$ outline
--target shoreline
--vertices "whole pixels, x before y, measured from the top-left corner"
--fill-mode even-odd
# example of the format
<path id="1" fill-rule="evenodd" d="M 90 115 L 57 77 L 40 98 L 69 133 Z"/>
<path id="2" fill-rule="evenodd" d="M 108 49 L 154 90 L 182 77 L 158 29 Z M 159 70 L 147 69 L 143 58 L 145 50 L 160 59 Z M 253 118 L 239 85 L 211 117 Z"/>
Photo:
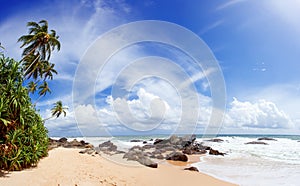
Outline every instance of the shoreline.
<path id="1" fill-rule="evenodd" d="M 213 177 L 204 173 L 191 171 L 183 170 L 186 166 L 175 165 L 174 161 L 167 161 L 159 163 L 159 167 L 155 169 L 143 166 L 125 166 L 107 159 L 104 157 L 97 155 L 95 156 L 79 153 L 80 149 L 75 149 L 57 148 L 50 151 L 48 157 L 43 158 L 38 164 L 38 166 L 29 169 L 7 173 L 3 172 L 0 175 L 0 185 L 8 186 L 13 185 L 76 185 L 78 186 L 85 185 L 143 185 L 147 186 L 154 185 L 187 185 L 196 183 L 200 183 L 204 185 L 219 185 L 229 186 L 236 185 Z M 191 167 L 197 157 L 200 162 L 200 156 L 194 154 L 189 162 L 184 162 Z"/>

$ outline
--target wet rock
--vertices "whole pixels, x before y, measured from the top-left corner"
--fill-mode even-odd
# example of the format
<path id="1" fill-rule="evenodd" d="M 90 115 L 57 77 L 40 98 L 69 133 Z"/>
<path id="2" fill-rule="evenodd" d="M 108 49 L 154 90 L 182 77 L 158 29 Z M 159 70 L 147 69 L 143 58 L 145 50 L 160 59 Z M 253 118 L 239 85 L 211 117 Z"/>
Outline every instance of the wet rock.
<path id="1" fill-rule="evenodd" d="M 131 142 L 142 142 L 142 140 L 134 139 L 132 140 L 129 141 Z"/>
<path id="2" fill-rule="evenodd" d="M 206 141 L 213 142 L 223 142 L 224 140 L 216 138 L 212 139 Z"/>
<path id="3" fill-rule="evenodd" d="M 246 144 L 255 144 L 268 145 L 267 143 L 260 141 L 254 141 L 245 143 Z"/>
<path id="4" fill-rule="evenodd" d="M 219 150 L 210 149 L 209 154 L 212 155 L 220 155 L 224 156 L 226 154 L 218 151 Z"/>
<path id="5" fill-rule="evenodd" d="M 158 144 L 163 141 L 165 140 L 161 139 L 155 139 L 154 144 L 153 142 L 154 145 Z"/>
<path id="6" fill-rule="evenodd" d="M 137 161 L 141 164 L 147 166 L 147 167 L 156 168 L 158 167 L 158 164 L 152 161 L 150 158 L 143 156 L 144 157 L 140 157 Z"/>
<path id="7" fill-rule="evenodd" d="M 166 156 L 167 161 L 168 160 L 179 161 L 187 162 L 188 161 L 188 157 L 184 154 L 180 152 L 174 152 Z"/>
<path id="8" fill-rule="evenodd" d="M 193 167 L 184 168 L 184 170 L 194 171 L 199 172 L 199 170 L 195 167 L 191 166 Z"/>
<path id="9" fill-rule="evenodd" d="M 147 144 L 147 141 L 143 141 L 143 144 Z"/>
<path id="10" fill-rule="evenodd" d="M 206 152 L 206 150 L 195 149 L 191 148 L 187 148 L 183 150 L 182 153 L 190 155 L 197 154 L 205 154 Z"/>
<path id="11" fill-rule="evenodd" d="M 263 138 L 258 138 L 258 140 L 268 140 L 271 141 L 269 140 L 278 141 L 276 139 L 265 137 L 261 137 Z"/>
<path id="12" fill-rule="evenodd" d="M 196 135 L 192 134 L 194 135 L 187 135 L 181 138 L 180 145 L 183 147 L 187 147 L 191 145 L 195 142 L 196 139 Z"/>

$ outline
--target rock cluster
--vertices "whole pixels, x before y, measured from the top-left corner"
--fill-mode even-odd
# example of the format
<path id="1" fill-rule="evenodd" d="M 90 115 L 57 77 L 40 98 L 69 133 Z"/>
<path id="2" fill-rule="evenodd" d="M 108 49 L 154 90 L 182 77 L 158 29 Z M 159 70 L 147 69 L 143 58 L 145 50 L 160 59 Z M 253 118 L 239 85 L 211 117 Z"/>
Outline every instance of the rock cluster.
<path id="1" fill-rule="evenodd" d="M 267 140 L 272 141 L 270 140 L 274 141 L 278 141 L 277 140 L 273 138 L 263 137 L 262 138 L 258 138 L 258 140 Z"/>
<path id="2" fill-rule="evenodd" d="M 131 142 L 142 142 L 147 145 L 141 146 L 134 146 L 127 151 L 129 152 L 122 152 L 117 150 L 117 146 L 115 146 L 112 142 L 108 141 L 101 144 L 97 147 L 95 149 L 97 152 L 100 151 L 104 153 L 112 155 L 118 153 L 124 153 L 123 158 L 127 160 L 136 161 L 146 166 L 155 168 L 159 165 L 153 161 L 154 159 L 161 160 L 165 159 L 168 160 L 188 162 L 188 155 L 199 154 L 204 154 L 208 151 L 214 150 L 209 147 L 205 146 L 200 143 L 196 142 L 196 135 L 189 135 L 181 137 L 175 136 L 177 135 L 173 135 L 167 139 L 155 139 L 152 144 L 148 144 L 141 140 L 131 140 Z M 211 155 L 223 155 L 225 154 L 217 151 Z"/>
<path id="3" fill-rule="evenodd" d="M 49 144 L 48 149 L 50 150 L 54 148 L 60 147 L 71 148 L 86 148 L 93 149 L 93 145 L 82 140 L 81 141 L 77 141 L 75 138 L 74 140 L 69 142 L 67 139 L 67 138 L 64 137 L 57 140 L 49 138 Z"/>

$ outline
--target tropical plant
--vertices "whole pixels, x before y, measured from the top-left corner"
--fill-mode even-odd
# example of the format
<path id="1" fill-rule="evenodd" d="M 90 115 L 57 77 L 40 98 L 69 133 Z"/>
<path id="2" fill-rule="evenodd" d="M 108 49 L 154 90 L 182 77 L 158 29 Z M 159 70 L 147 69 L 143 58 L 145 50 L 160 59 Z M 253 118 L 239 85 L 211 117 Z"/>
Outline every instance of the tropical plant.
<path id="1" fill-rule="evenodd" d="M 5 58 L 3 54 L 1 54 L 0 59 L 0 169 L 9 170 L 21 170 L 21 169 L 36 165 L 39 159 L 47 155 L 48 142 L 47 129 L 44 127 L 42 119 L 32 106 L 31 100 L 28 94 L 28 89 L 23 86 L 23 79 L 20 62 L 17 62 L 10 58 Z"/>
<path id="2" fill-rule="evenodd" d="M 60 50 L 60 45 L 57 34 L 53 29 L 48 34 L 48 25 L 47 21 L 43 20 L 37 23 L 35 22 L 30 22 L 26 25 L 29 27 L 29 34 L 21 36 L 18 41 L 22 43 L 21 48 L 25 47 L 22 54 L 22 59 L 19 63 L 10 58 L 6 58 L 0 49 L 0 170 L 19 170 L 36 165 L 40 158 L 46 156 L 48 151 L 48 132 L 44 125 L 44 121 L 36 110 L 35 104 L 32 104 L 29 94 L 35 94 L 36 90 L 40 96 L 37 101 L 42 97 L 51 92 L 46 80 L 53 80 L 53 74 L 58 74 L 54 68 L 54 64 L 49 62 L 52 50 Z M 66 115 L 65 109 L 62 105 L 61 101 L 58 101 L 52 111 L 53 116 L 59 117 L 62 113 Z M 0 48 L 4 49 L 0 44 Z"/>

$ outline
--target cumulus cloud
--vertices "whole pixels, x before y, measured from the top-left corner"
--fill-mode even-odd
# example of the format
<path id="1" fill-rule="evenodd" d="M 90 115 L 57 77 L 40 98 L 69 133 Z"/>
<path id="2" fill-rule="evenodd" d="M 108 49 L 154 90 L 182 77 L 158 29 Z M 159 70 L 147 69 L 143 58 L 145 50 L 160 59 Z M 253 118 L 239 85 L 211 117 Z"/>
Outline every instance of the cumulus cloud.
<path id="1" fill-rule="evenodd" d="M 257 102 L 253 103 L 247 101 L 243 102 L 238 100 L 239 99 L 234 98 L 230 105 L 231 107 L 228 112 L 226 119 L 226 124 L 231 127 L 252 128 L 268 128 L 272 129 L 277 128 L 290 128 L 294 127 L 292 122 L 289 116 L 283 111 L 278 108 L 275 103 L 269 101 L 263 100 L 258 100 Z"/>

